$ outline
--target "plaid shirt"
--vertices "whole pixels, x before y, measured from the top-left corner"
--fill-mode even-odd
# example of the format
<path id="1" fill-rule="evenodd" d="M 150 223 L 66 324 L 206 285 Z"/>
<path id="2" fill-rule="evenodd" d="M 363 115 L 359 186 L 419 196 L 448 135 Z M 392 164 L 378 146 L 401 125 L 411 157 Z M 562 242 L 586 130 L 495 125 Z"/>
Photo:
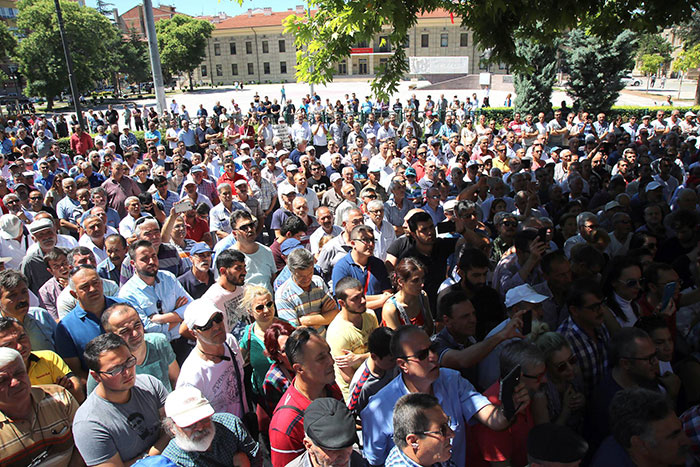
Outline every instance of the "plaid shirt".
<path id="1" fill-rule="evenodd" d="M 273 413 L 276 406 L 279 401 L 288 388 L 291 382 L 285 375 L 281 369 L 279 363 L 275 362 L 271 366 L 267 372 L 263 384 L 263 390 L 265 403 L 267 404 L 267 410 L 269 414 Z"/>
<path id="2" fill-rule="evenodd" d="M 272 183 L 262 177 L 259 185 L 252 179 L 249 180 L 249 185 L 255 198 L 260 202 L 260 205 L 264 211 L 268 210 L 274 201 L 277 195 L 277 191 Z"/>
<path id="3" fill-rule="evenodd" d="M 691 448 L 697 460 L 700 460 L 700 405 L 696 405 L 689 409 L 680 416 L 684 431 L 690 440 L 692 444 Z"/>
<path id="4" fill-rule="evenodd" d="M 582 373 L 584 384 L 584 394 L 589 397 L 595 387 L 603 377 L 608 367 L 608 346 L 610 339 L 610 334 L 604 324 L 596 331 L 596 339 L 595 341 L 576 325 L 570 316 L 558 327 L 558 332 L 564 336 L 570 344 L 572 352 L 577 358 Z"/>
<path id="5" fill-rule="evenodd" d="M 390 452 L 384 464 L 387 467 L 422 467 L 418 464 L 405 455 L 398 447 L 394 446 Z M 450 459 L 443 463 L 435 463 L 430 467 L 455 467 L 455 463 Z"/>

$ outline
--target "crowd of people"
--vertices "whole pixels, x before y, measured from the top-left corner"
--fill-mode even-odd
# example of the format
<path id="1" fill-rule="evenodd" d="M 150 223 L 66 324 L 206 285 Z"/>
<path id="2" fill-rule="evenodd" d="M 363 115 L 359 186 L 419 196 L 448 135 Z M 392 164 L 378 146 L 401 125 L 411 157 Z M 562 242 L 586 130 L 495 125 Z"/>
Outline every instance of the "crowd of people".
<path id="1" fill-rule="evenodd" d="M 623 119 L 566 108 L 492 121 L 466 101 L 398 99 L 390 109 L 350 95 L 334 104 L 313 94 L 295 103 L 256 96 L 246 113 L 234 102 L 191 114 L 173 99 L 164 113 L 129 106 L 85 113 L 86 129 L 73 117 L 13 113 L 0 118 L 0 465 L 342 466 L 611 466 L 687 466 L 700 464 L 700 234 L 698 117 L 678 110 Z M 59 137 L 70 137 L 70 152 L 58 144 Z M 141 143 L 131 129 L 145 130 Z"/>

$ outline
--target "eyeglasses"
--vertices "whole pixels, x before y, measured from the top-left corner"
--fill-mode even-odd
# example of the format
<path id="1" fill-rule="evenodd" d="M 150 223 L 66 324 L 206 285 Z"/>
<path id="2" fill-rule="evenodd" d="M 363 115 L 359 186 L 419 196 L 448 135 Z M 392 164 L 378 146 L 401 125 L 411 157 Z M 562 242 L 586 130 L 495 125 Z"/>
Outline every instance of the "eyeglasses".
<path id="1" fill-rule="evenodd" d="M 272 301 L 268 301 L 267 303 L 258 305 L 253 309 L 258 312 L 262 312 L 264 308 L 273 309 L 274 305 L 274 302 Z"/>
<path id="2" fill-rule="evenodd" d="M 423 361 L 428 357 L 430 352 L 436 353 L 438 347 L 438 343 L 432 342 L 429 347 L 421 350 L 412 355 L 408 355 L 397 357 L 406 360 L 413 358 L 419 361 Z"/>
<path id="3" fill-rule="evenodd" d="M 219 324 L 223 322 L 223 314 L 219 312 L 218 312 L 203 326 L 193 326 L 193 329 L 203 332 L 203 331 L 207 331 L 212 328 L 214 324 Z"/>
<path id="4" fill-rule="evenodd" d="M 246 231 L 250 230 L 254 230 L 256 227 L 256 222 L 252 222 L 250 223 L 244 224 L 238 227 L 237 226 L 237 230 Z"/>
<path id="5" fill-rule="evenodd" d="M 369 198 L 367 199 L 375 200 L 377 199 L 377 195 L 375 194 L 368 194 L 370 195 L 365 195 L 364 198 Z"/>
<path id="6" fill-rule="evenodd" d="M 135 366 L 137 362 L 136 356 L 131 355 L 123 364 L 115 366 L 111 370 L 107 371 L 98 371 L 98 373 L 108 375 L 113 377 L 121 374 L 126 370 L 131 368 Z"/>
<path id="7" fill-rule="evenodd" d="M 601 301 L 595 303 L 583 306 L 582 308 L 587 309 L 592 311 L 596 311 L 596 312 L 600 310 L 604 304 L 605 303 Z"/>
<path id="8" fill-rule="evenodd" d="M 500 224 L 507 227 L 517 227 L 517 224 L 519 224 L 515 221 L 505 221 Z"/>
<path id="9" fill-rule="evenodd" d="M 658 362 L 658 354 L 659 353 L 655 352 L 653 354 L 646 357 L 625 357 L 623 356 L 619 358 L 630 360 L 645 361 L 652 365 L 657 362 Z"/>
<path id="10" fill-rule="evenodd" d="M 546 376 L 546 372 L 543 372 L 537 375 L 529 375 L 525 373 L 522 373 L 522 376 L 529 379 L 535 380 L 539 383 L 543 382 L 545 380 Z"/>
<path id="11" fill-rule="evenodd" d="M 625 281 L 617 280 L 626 287 L 630 288 L 635 287 L 641 287 L 641 279 L 629 279 Z"/>
<path id="12" fill-rule="evenodd" d="M 565 371 L 567 366 L 575 367 L 578 363 L 577 359 L 575 355 L 572 355 L 569 359 L 561 362 L 555 365 L 555 368 L 558 373 L 561 373 Z"/>
<path id="13" fill-rule="evenodd" d="M 29 199 L 33 201 L 42 200 L 42 197 L 40 196 L 30 196 Z"/>
<path id="14" fill-rule="evenodd" d="M 360 243 L 362 243 L 366 245 L 370 244 L 374 245 L 376 241 L 375 238 L 355 238 L 351 240 L 362 242 Z"/>
<path id="15" fill-rule="evenodd" d="M 448 415 L 446 422 L 441 425 L 439 430 L 433 431 L 428 431 L 418 432 L 412 433 L 418 435 L 426 435 L 430 434 L 439 435 L 443 437 L 447 437 L 453 431 L 451 427 L 451 419 Z"/>
<path id="16" fill-rule="evenodd" d="M 384 210 L 382 209 L 377 209 L 373 210 L 369 210 L 368 212 L 371 214 L 383 214 L 384 212 Z"/>

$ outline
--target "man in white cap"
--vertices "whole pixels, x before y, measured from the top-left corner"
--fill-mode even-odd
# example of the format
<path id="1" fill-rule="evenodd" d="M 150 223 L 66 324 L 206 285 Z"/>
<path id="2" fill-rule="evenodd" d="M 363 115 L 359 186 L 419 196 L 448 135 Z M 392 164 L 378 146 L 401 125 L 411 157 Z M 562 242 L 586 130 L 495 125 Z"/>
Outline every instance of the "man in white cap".
<path id="1" fill-rule="evenodd" d="M 163 451 L 163 455 L 180 466 L 195 467 L 204 467 L 224 465 L 241 465 L 260 466 L 262 462 L 259 444 L 252 438 L 239 418 L 229 413 L 216 413 L 210 403 L 196 387 L 184 386 L 178 388 L 169 395 L 165 403 L 166 418 L 163 424 L 174 437 Z"/>
<path id="2" fill-rule="evenodd" d="M 488 333 L 485 340 L 498 333 L 505 328 L 512 319 L 519 318 L 523 321 L 523 327 L 520 331 L 525 339 L 532 332 L 542 332 L 544 325 L 541 321 L 543 317 L 542 304 L 548 297 L 538 293 L 528 284 L 523 284 L 509 290 L 506 294 L 505 303 L 507 310 L 508 317 Z M 499 361 L 500 355 L 505 345 L 512 340 L 521 338 L 517 337 L 500 342 L 478 365 L 478 386 L 482 388 L 489 388 L 499 377 Z"/>
<path id="3" fill-rule="evenodd" d="M 271 224 L 271 229 L 275 232 L 275 236 L 280 239 L 280 244 L 282 240 L 281 228 L 287 218 L 292 215 L 293 203 L 297 193 L 295 187 L 291 185 L 280 185 L 279 190 L 280 206 L 273 214 Z"/>
<path id="4" fill-rule="evenodd" d="M 195 301 L 186 308 L 184 323 L 196 339 L 196 345 L 182 365 L 176 387 L 193 386 L 199 389 L 217 412 L 226 412 L 241 418 L 247 411 L 247 404 L 244 381 L 244 362 L 238 343 L 233 335 L 226 332 L 225 315 L 206 297 Z"/>
<path id="5" fill-rule="evenodd" d="M 691 111 L 687 111 L 684 116 L 684 120 L 680 124 L 680 128 L 682 132 L 682 136 L 686 137 L 698 134 L 698 126 L 696 122 L 696 114 Z"/>
<path id="6" fill-rule="evenodd" d="M 335 216 L 335 210 L 344 200 L 341 188 L 343 184 L 342 176 L 338 172 L 334 172 L 329 177 L 331 187 L 326 191 L 322 197 L 321 204 L 323 206 L 327 206 Z"/>
<path id="7" fill-rule="evenodd" d="M 43 218 L 33 222 L 29 226 L 29 230 L 38 248 L 33 248 L 28 251 L 20 266 L 20 270 L 24 273 L 28 280 L 28 286 L 33 293 L 37 294 L 40 287 L 52 277 L 43 260 L 43 256 L 54 248 L 57 244 L 57 235 L 54 223 L 51 219 Z"/>
<path id="8" fill-rule="evenodd" d="M 12 259 L 5 264 L 5 268 L 18 270 L 29 246 L 31 245 L 32 241 L 29 236 L 24 230 L 24 226 L 22 222 L 17 216 L 10 214 L 5 214 L 0 217 L 0 253 L 5 257 L 9 257 Z"/>

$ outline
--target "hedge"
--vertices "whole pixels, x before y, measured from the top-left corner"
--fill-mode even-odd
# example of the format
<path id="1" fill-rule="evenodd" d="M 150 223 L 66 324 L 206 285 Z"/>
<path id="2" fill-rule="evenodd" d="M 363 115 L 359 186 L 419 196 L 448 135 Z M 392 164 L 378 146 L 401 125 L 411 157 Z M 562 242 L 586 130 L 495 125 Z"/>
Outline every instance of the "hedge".
<path id="1" fill-rule="evenodd" d="M 636 115 L 640 122 L 643 115 L 649 115 L 655 118 L 657 110 L 662 110 L 669 114 L 671 110 L 679 110 L 682 118 L 686 111 L 691 111 L 695 113 L 700 112 L 700 106 L 681 107 L 677 106 L 670 107 L 668 106 L 642 107 L 632 106 L 614 106 L 611 111 L 607 113 L 608 121 L 610 121 L 621 114 L 625 123 L 631 115 Z M 512 118 L 516 108 L 496 107 L 490 107 L 488 108 L 481 108 L 476 111 L 476 115 L 482 114 L 486 116 L 487 120 L 495 119 L 498 127 L 505 117 Z"/>
<path id="2" fill-rule="evenodd" d="M 56 141 L 58 143 L 62 153 L 67 154 L 71 156 L 75 155 L 70 146 L 70 137 L 60 138 Z M 131 131 L 136 137 L 139 145 L 141 149 L 142 153 L 146 151 L 146 145 L 143 131 Z M 91 136 L 95 136 L 93 133 Z"/>

